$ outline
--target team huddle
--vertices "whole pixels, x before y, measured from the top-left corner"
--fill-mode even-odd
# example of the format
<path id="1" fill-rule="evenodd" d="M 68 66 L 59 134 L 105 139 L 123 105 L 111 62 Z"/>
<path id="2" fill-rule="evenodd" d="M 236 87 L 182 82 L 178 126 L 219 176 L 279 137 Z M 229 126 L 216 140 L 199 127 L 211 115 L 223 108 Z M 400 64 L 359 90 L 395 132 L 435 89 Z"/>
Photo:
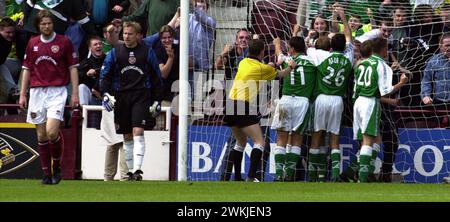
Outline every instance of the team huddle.
<path id="1" fill-rule="evenodd" d="M 265 65 L 261 62 L 264 55 L 264 47 L 258 46 L 262 41 L 257 39 L 249 41 L 249 55 L 240 63 L 229 98 L 236 103 L 245 103 L 244 107 L 248 107 L 252 103 L 251 98 L 239 96 L 239 91 L 243 95 L 245 91 L 238 82 L 251 80 L 256 81 L 275 79 L 276 76 L 283 78 L 282 95 L 276 106 L 271 128 L 277 131 L 276 147 L 274 151 L 276 174 L 275 181 L 293 181 L 296 164 L 300 158 L 303 136 L 308 128 L 311 132 L 311 142 L 308 159 L 308 173 L 309 181 L 325 182 L 326 176 L 326 155 L 330 147 L 332 168 L 331 175 L 331 181 L 337 182 L 347 180 L 340 174 L 341 152 L 339 145 L 339 137 L 344 106 L 343 99 L 351 83 L 353 87 L 353 102 L 353 127 L 354 139 L 359 139 L 361 143 L 358 171 L 356 177 L 359 182 L 368 182 L 368 176 L 374 172 L 374 161 L 380 149 L 381 137 L 380 132 L 381 110 L 380 101 L 386 96 L 395 92 L 408 82 L 408 78 L 405 73 L 401 74 L 400 81 L 392 87 L 393 70 L 384 62 L 388 55 L 388 40 L 380 36 L 364 42 L 364 58 L 358 62 L 354 61 L 352 37 L 344 12 L 337 10 L 345 29 L 343 33 L 321 35 L 315 42 L 314 48 L 303 38 L 294 35 L 288 42 L 287 55 L 283 55 L 280 38 L 275 38 L 274 43 L 279 65 L 284 69 L 277 71 L 274 64 Z M 258 116 L 245 114 L 237 124 L 233 117 L 237 114 L 225 116 L 225 122 L 230 126 L 237 141 L 233 151 L 242 151 L 248 135 L 255 143 L 250 157 L 249 181 L 254 181 L 254 165 L 261 160 L 261 151 L 265 144 L 259 127 Z M 323 144 L 326 136 L 329 136 L 329 144 Z M 239 162 L 230 153 L 232 161 Z M 252 72 L 260 72 L 260 75 L 251 75 Z M 255 64 L 250 64 L 245 59 L 249 59 Z M 354 76 L 354 84 L 349 80 Z"/>

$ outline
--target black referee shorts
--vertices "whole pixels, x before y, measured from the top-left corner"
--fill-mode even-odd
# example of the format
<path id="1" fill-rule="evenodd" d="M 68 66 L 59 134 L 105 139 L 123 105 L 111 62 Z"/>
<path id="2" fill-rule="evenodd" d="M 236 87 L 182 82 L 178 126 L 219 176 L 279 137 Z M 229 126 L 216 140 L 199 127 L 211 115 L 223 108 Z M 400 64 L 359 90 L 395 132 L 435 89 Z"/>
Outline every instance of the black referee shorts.
<path id="1" fill-rule="evenodd" d="M 230 127 L 234 126 L 240 128 L 246 127 L 255 124 L 259 124 L 260 122 L 261 116 L 256 108 L 251 108 L 248 102 L 241 101 L 237 100 L 230 100 L 226 102 L 228 103 L 226 104 L 232 104 L 233 108 L 233 109 L 228 108 L 226 107 L 225 111 L 224 124 Z"/>

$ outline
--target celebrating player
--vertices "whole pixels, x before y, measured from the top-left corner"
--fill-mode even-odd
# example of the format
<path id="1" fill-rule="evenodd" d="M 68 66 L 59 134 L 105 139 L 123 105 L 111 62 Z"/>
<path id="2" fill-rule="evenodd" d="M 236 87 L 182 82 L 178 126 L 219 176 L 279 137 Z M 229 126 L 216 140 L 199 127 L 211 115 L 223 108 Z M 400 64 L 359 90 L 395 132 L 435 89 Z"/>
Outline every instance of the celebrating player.
<path id="1" fill-rule="evenodd" d="M 310 59 L 306 54 L 305 40 L 301 37 L 292 37 L 289 41 L 289 56 L 283 56 L 281 49 L 281 42 L 279 38 L 275 38 L 274 42 L 276 53 L 283 62 L 283 67 L 288 67 L 287 61 L 293 60 L 297 65 L 295 69 L 291 71 L 290 75 L 283 78 L 282 96 L 277 105 L 274 117 L 272 124 L 272 128 L 277 130 L 277 145 L 274 151 L 275 155 L 276 171 L 276 176 L 275 180 L 280 181 L 292 181 L 296 165 L 300 157 L 302 141 L 302 135 L 307 125 L 308 118 L 309 100 L 312 96 L 315 84 L 317 70 Z M 289 136 L 291 136 L 291 146 L 290 150 L 286 150 L 287 141 Z M 284 175 L 283 167 L 287 174 Z"/>
<path id="2" fill-rule="evenodd" d="M 378 38 L 373 41 L 373 55 L 367 59 L 361 62 L 357 68 L 355 78 L 355 98 L 353 120 L 354 118 L 353 129 L 354 137 L 356 140 L 359 129 L 363 136 L 362 144 L 360 154 L 359 182 L 367 182 L 369 171 L 370 162 L 372 159 L 372 151 L 374 143 L 380 144 L 381 138 L 379 128 L 381 116 L 380 97 L 393 93 L 399 89 L 409 81 L 404 73 L 401 75 L 399 83 L 392 87 L 392 70 L 383 59 L 387 57 L 387 40 L 383 38 Z"/>

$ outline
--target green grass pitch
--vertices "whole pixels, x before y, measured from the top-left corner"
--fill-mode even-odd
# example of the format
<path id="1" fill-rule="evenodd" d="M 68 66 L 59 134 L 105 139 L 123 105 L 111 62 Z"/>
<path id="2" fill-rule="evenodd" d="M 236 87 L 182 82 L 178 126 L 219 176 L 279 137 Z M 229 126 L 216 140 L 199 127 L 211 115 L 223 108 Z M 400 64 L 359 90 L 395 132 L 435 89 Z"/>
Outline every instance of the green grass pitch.
<path id="1" fill-rule="evenodd" d="M 257 183 L 233 182 L 157 182 L 153 181 L 127 182 L 116 181 L 112 182 L 81 180 L 64 180 L 58 185 L 41 185 L 39 180 L 20 180 L 0 179 L 0 202 L 36 201 L 79 202 L 101 202 L 105 201 L 110 202 L 120 201 L 141 202 L 222 202 L 280 202 L 349 201 L 353 202 L 370 201 L 380 202 L 403 201 L 407 202 L 426 201 L 450 202 L 450 185 L 446 184 L 384 184 L 378 183 L 366 184 L 344 183 L 275 183 L 271 182 Z"/>

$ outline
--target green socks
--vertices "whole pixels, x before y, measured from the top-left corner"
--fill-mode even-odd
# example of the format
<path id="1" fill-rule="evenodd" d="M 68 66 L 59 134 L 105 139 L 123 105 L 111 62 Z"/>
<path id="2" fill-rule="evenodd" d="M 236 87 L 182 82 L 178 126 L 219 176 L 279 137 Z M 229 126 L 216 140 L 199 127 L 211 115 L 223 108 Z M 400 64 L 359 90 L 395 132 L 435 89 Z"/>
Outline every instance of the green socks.
<path id="1" fill-rule="evenodd" d="M 286 164 L 285 162 L 286 178 L 284 179 L 290 180 L 294 180 L 294 175 L 296 167 L 297 164 L 300 158 L 301 152 L 301 148 L 298 146 L 292 146 L 290 150 L 291 151 L 286 154 Z"/>
<path id="2" fill-rule="evenodd" d="M 370 169 L 370 163 L 372 160 L 372 147 L 371 147 L 367 145 L 363 145 L 361 148 L 360 154 L 360 158 L 359 177 L 359 181 L 362 182 L 368 182 L 368 177 Z"/>
<path id="3" fill-rule="evenodd" d="M 286 159 L 286 148 L 281 146 L 277 146 L 274 151 L 275 166 L 276 172 L 276 176 L 278 180 L 282 180 L 284 176 L 284 167 Z"/>
<path id="4" fill-rule="evenodd" d="M 369 174 L 373 174 L 375 170 L 375 165 L 376 159 L 378 155 L 378 154 L 380 151 L 380 145 L 375 143 L 374 143 L 372 149 L 372 153 L 369 170 Z"/>
<path id="5" fill-rule="evenodd" d="M 331 181 L 336 181 L 339 179 L 340 169 L 341 153 L 339 149 L 332 149 L 331 154 L 332 168 Z"/>
<path id="6" fill-rule="evenodd" d="M 309 151 L 308 171 L 309 180 L 310 182 L 314 182 L 318 181 L 317 168 L 320 162 L 320 158 L 319 149 L 315 149 L 311 148 Z"/>

